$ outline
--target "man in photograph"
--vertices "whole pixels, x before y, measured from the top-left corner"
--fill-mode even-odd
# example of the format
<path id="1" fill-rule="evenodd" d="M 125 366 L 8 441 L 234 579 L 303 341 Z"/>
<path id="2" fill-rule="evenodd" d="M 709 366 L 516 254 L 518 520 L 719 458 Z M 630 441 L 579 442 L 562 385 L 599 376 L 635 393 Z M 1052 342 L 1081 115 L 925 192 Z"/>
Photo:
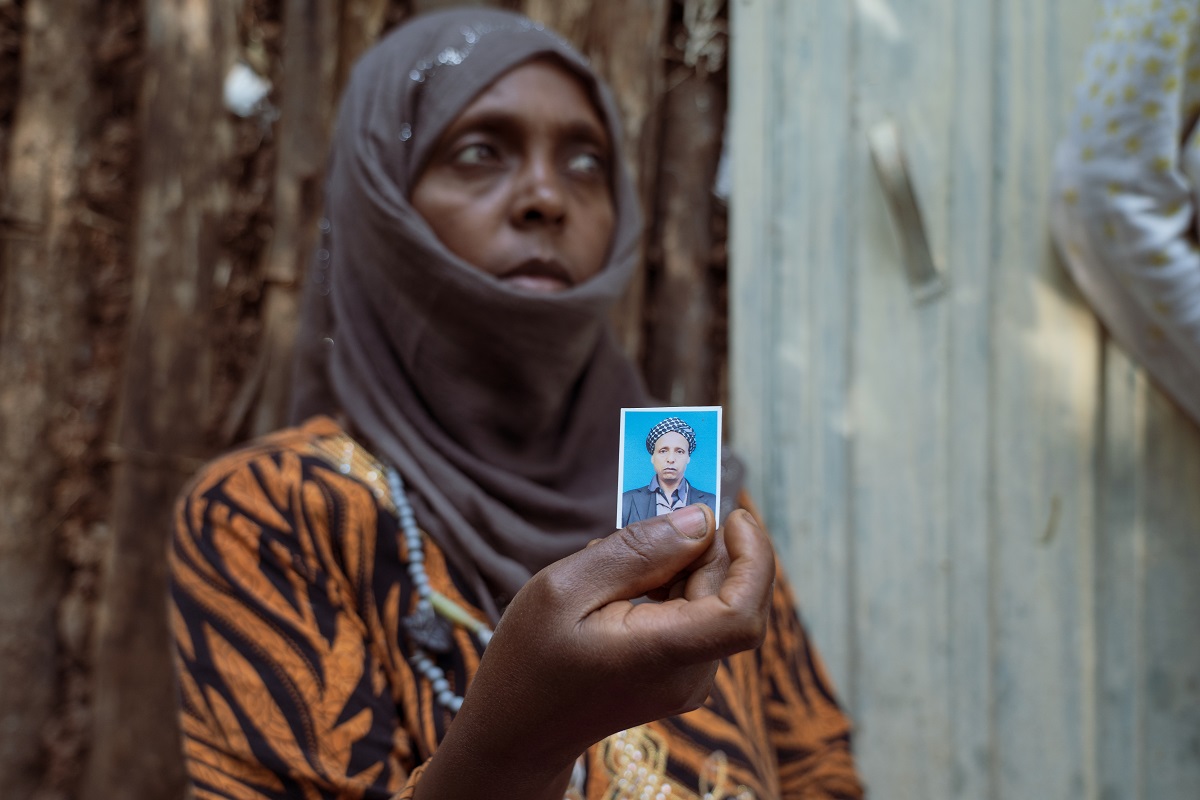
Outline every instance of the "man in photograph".
<path id="1" fill-rule="evenodd" d="M 649 484 L 623 493 L 622 526 L 638 521 L 655 517 L 695 503 L 703 503 L 717 513 L 715 495 L 690 485 L 685 477 L 686 468 L 696 447 L 695 429 L 678 417 L 671 417 L 661 421 L 650 430 L 646 440 L 646 445 L 655 473 Z"/>

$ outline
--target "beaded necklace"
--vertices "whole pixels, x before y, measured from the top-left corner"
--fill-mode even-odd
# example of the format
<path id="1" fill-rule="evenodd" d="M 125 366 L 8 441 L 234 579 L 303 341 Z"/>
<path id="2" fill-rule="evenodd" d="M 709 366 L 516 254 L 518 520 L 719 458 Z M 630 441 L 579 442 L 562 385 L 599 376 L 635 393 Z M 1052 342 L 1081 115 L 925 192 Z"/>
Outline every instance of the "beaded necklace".
<path id="1" fill-rule="evenodd" d="M 452 691 L 442 669 L 435 664 L 426 651 L 448 652 L 453 647 L 452 634 L 449 623 L 457 623 L 471 631 L 484 649 L 492 637 L 492 631 L 447 598 L 431 589 L 425 569 L 422 534 L 415 521 L 415 515 L 405 492 L 403 481 L 396 469 L 389 466 L 386 471 L 388 484 L 408 553 L 408 572 L 418 596 L 417 608 L 402 622 L 415 646 L 410 662 L 431 683 L 438 703 L 454 714 L 461 708 L 463 698 Z"/>
<path id="2" fill-rule="evenodd" d="M 395 468 L 383 465 L 351 438 L 343 433 L 341 453 L 330 443 L 322 441 L 316 445 L 317 449 L 337 463 L 339 472 L 361 478 L 380 502 L 386 503 L 389 495 L 404 539 L 408 557 L 407 569 L 418 599 L 414 610 L 401 622 L 413 646 L 409 661 L 419 674 L 430 682 L 436 702 L 454 716 L 463 705 L 463 697 L 452 690 L 444 671 L 436 664 L 430 653 L 448 653 L 454 649 L 453 626 L 462 627 L 475 637 L 481 649 L 485 649 L 493 635 L 493 631 L 452 600 L 431 587 L 425 568 L 423 537 L 427 535 L 416 524 L 415 513 L 406 493 L 403 480 Z M 585 754 L 576 760 L 564 800 L 583 800 L 587 774 Z M 385 477 L 386 489 L 379 484 L 381 475 Z"/>
<path id="3" fill-rule="evenodd" d="M 465 629 L 485 648 L 492 636 L 491 629 L 454 601 L 432 588 L 425 569 L 424 534 L 416 524 L 415 514 L 406 494 L 403 481 L 396 469 L 384 465 L 346 434 L 314 442 L 315 449 L 335 463 L 340 473 L 363 481 L 378 501 L 395 512 L 407 551 L 407 569 L 418 600 L 414 609 L 400 623 L 413 646 L 409 661 L 419 674 L 431 682 L 436 702 L 452 714 L 456 714 L 463 702 L 462 696 L 454 693 L 444 672 L 431 657 L 431 653 L 450 653 L 454 648 L 453 633 L 455 625 Z"/>

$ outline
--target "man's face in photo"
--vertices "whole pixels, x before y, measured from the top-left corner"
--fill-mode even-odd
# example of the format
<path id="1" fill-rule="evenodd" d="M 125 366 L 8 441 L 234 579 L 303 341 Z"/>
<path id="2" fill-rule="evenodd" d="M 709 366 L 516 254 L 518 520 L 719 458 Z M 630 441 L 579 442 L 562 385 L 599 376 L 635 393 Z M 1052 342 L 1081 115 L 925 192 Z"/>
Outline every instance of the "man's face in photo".
<path id="1" fill-rule="evenodd" d="M 675 485 L 682 480 L 687 466 L 690 460 L 688 440 L 681 434 L 671 431 L 662 435 L 655 444 L 652 456 L 652 462 L 660 484 Z"/>

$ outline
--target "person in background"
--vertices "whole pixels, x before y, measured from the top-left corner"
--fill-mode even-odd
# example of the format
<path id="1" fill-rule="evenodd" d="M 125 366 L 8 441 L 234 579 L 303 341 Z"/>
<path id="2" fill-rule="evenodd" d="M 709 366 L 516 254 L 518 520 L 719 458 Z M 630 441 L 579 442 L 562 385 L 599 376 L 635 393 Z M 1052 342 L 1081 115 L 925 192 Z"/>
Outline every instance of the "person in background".
<path id="1" fill-rule="evenodd" d="M 1066 134 L 1056 151 L 1051 224 L 1067 269 L 1112 335 L 1191 418 L 1200 423 L 1200 257 L 1196 212 L 1200 189 L 1200 1 L 1133 3 L 1106 0 L 1098 35 L 1086 52 L 1084 76 Z"/>
<path id="2" fill-rule="evenodd" d="M 745 508 L 731 512 L 719 529 L 711 508 L 693 505 L 611 532 L 620 408 L 654 405 L 610 332 L 606 317 L 635 268 L 640 223 L 633 188 L 621 164 L 618 121 L 610 96 L 583 59 L 561 39 L 520 15 L 466 8 L 419 17 L 388 35 L 356 65 L 340 107 L 326 187 L 324 233 L 306 289 L 294 388 L 296 426 L 258 440 L 203 467 L 180 499 L 170 554 L 171 591 L 186 763 L 196 798 L 411 798 L 422 800 L 605 798 L 857 798 L 863 793 L 850 752 L 850 725 L 806 635 L 759 521 Z"/>
<path id="3" fill-rule="evenodd" d="M 692 487 L 685 477 L 687 467 L 696 448 L 696 436 L 693 428 L 679 417 L 669 417 L 656 424 L 647 434 L 646 445 L 655 474 L 648 485 L 624 492 L 622 500 L 622 524 L 626 525 L 668 513 L 691 504 L 701 503 L 717 512 L 715 495 Z"/>

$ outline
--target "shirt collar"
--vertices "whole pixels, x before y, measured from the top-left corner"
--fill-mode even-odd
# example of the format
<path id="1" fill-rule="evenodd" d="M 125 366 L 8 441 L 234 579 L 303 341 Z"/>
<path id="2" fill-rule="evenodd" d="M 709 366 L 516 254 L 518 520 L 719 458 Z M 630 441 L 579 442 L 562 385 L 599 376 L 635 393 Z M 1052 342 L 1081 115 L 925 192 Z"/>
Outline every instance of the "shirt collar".
<path id="1" fill-rule="evenodd" d="M 679 486 L 675 491 L 678 496 L 686 500 L 688 495 L 687 490 L 689 485 L 685 476 Z M 653 495 L 662 491 L 656 473 L 652 478 L 648 488 Z M 665 497 L 665 491 L 663 493 Z"/>

